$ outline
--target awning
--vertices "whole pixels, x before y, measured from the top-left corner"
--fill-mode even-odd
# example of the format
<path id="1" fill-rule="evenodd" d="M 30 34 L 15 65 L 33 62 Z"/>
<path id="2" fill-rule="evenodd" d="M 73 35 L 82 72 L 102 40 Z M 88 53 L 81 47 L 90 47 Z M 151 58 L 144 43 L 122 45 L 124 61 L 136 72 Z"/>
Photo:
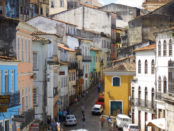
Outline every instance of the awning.
<path id="1" fill-rule="evenodd" d="M 165 122 L 165 118 L 160 118 L 158 119 L 154 119 L 146 122 L 147 127 L 148 126 L 157 127 L 157 128 L 165 130 L 166 127 Z"/>

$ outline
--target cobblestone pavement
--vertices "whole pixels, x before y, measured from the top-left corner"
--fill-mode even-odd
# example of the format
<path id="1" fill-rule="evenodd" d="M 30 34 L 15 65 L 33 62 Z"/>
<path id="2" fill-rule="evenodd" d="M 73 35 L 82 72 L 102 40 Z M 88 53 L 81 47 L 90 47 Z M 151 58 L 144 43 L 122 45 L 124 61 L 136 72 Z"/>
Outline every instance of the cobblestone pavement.
<path id="1" fill-rule="evenodd" d="M 98 95 L 97 91 L 97 87 L 92 87 L 88 90 L 88 94 L 86 96 L 82 97 L 80 101 L 76 104 L 73 104 L 70 108 L 71 114 L 75 114 L 76 117 L 78 122 L 77 126 L 71 126 L 65 127 L 65 125 L 63 131 L 68 131 L 77 129 L 81 129 L 83 126 L 82 119 L 81 106 L 84 105 L 85 109 L 85 116 L 86 120 L 84 128 L 88 130 L 89 131 L 117 131 L 116 129 L 112 129 L 108 127 L 107 122 L 104 123 L 104 128 L 101 128 L 100 121 L 100 116 L 93 116 L 91 113 L 91 109 L 97 99 Z"/>

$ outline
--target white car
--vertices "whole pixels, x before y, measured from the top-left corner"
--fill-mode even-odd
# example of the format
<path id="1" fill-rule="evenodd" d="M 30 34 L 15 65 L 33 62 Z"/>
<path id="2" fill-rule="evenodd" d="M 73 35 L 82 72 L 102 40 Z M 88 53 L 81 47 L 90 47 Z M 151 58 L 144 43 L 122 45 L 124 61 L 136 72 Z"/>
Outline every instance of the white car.
<path id="1" fill-rule="evenodd" d="M 97 114 L 101 115 L 103 112 L 103 106 L 98 104 L 96 104 L 92 107 L 91 112 L 93 114 Z"/>
<path id="2" fill-rule="evenodd" d="M 129 124 L 125 126 L 124 125 L 123 131 L 139 131 L 140 130 L 138 125 L 136 124 Z"/>
<path id="3" fill-rule="evenodd" d="M 116 116 L 116 125 L 118 128 L 122 128 L 123 130 L 123 127 L 132 123 L 132 121 L 130 117 L 124 114 L 120 114 Z"/>
<path id="4" fill-rule="evenodd" d="M 77 121 L 75 115 L 67 115 L 65 120 L 65 124 L 66 126 L 77 125 Z"/>

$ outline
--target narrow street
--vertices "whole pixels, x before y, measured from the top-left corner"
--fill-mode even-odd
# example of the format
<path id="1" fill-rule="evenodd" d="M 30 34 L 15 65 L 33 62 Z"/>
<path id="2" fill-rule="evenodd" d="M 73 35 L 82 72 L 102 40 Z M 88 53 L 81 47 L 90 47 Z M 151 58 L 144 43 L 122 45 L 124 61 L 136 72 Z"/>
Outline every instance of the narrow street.
<path id="1" fill-rule="evenodd" d="M 77 121 L 78 121 L 77 126 L 71 126 L 65 127 L 64 125 L 64 131 L 68 131 L 77 129 L 81 129 L 82 127 L 82 119 L 81 106 L 84 105 L 85 109 L 86 122 L 85 123 L 85 129 L 87 129 L 89 131 L 109 131 L 106 120 L 105 123 L 105 125 L 103 129 L 101 129 L 100 122 L 100 117 L 101 116 L 97 115 L 96 116 L 91 114 L 91 109 L 97 99 L 98 95 L 97 91 L 97 87 L 93 87 L 88 90 L 88 95 L 85 96 L 81 98 L 80 102 L 77 104 L 73 104 L 70 108 L 71 114 L 75 114 Z M 115 129 L 114 131 L 116 131 Z M 102 90 L 103 92 L 103 89 Z"/>

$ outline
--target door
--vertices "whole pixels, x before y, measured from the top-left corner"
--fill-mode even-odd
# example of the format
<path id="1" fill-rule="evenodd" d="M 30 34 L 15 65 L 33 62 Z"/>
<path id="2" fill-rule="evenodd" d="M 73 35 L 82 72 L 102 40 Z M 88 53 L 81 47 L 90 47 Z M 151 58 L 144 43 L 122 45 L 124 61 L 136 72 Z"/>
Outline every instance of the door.
<path id="1" fill-rule="evenodd" d="M 122 106 L 122 102 L 120 101 L 111 101 L 110 113 L 111 115 L 115 115 L 116 116 L 118 114 L 122 114 L 122 109 L 123 111 Z"/>

